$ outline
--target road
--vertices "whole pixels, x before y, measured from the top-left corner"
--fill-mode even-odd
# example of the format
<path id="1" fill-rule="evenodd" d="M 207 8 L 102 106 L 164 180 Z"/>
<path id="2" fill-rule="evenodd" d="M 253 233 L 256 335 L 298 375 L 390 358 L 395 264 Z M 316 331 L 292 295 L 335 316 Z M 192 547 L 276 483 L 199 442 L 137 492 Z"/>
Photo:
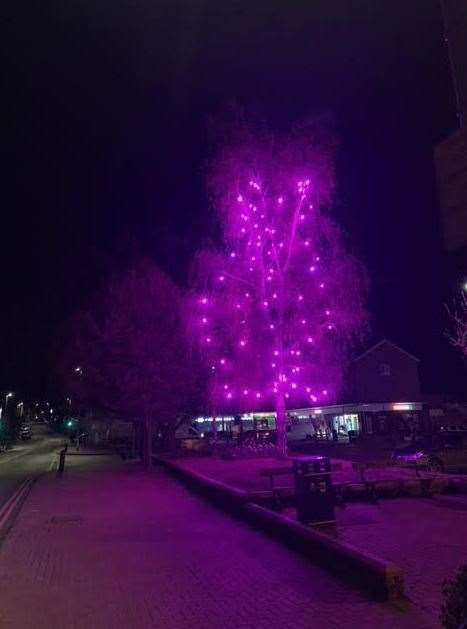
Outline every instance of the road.
<path id="1" fill-rule="evenodd" d="M 36 425 L 32 427 L 33 433 L 32 440 L 25 442 L 20 442 L 10 451 L 0 454 L 0 509 L 23 480 L 36 477 L 49 469 L 55 457 L 56 452 L 64 441 L 63 437 L 49 432 L 46 426 Z"/>

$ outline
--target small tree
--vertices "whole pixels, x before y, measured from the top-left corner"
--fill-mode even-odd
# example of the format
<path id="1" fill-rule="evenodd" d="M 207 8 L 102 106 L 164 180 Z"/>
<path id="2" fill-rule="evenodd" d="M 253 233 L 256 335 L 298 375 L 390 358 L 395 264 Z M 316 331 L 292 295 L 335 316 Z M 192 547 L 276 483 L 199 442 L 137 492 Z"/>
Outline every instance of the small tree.
<path id="1" fill-rule="evenodd" d="M 150 462 L 151 435 L 154 428 L 168 443 L 172 441 L 177 424 L 187 411 L 196 404 L 196 398 L 201 392 L 200 371 L 193 363 L 193 355 L 187 343 L 181 313 L 181 293 L 172 281 L 149 259 L 135 261 L 130 267 L 114 272 L 93 298 L 88 306 L 74 316 L 67 327 L 67 342 L 60 355 L 60 371 L 66 394 L 89 407 L 100 409 L 139 419 L 145 426 L 144 450 L 146 461 Z"/>
<path id="2" fill-rule="evenodd" d="M 352 341 L 365 327 L 366 319 L 362 298 L 365 282 L 361 267 L 345 250 L 341 233 L 336 223 L 321 209 L 331 201 L 334 184 L 332 145 L 318 124 L 308 123 L 296 128 L 287 136 L 257 131 L 245 126 L 237 129 L 220 149 L 212 164 L 208 182 L 219 221 L 223 245 L 200 251 L 195 262 L 190 324 L 191 331 L 199 341 L 211 372 L 210 396 L 215 409 L 251 409 L 272 406 L 276 411 L 279 452 L 286 453 L 286 405 L 310 405 L 334 400 L 340 387 L 342 372 Z"/>
<path id="3" fill-rule="evenodd" d="M 444 600 L 442 606 L 440 619 L 444 627 L 448 629 L 465 629 L 467 626 L 467 565 L 464 565 L 453 579 L 445 581 L 443 587 L 443 596 Z"/>

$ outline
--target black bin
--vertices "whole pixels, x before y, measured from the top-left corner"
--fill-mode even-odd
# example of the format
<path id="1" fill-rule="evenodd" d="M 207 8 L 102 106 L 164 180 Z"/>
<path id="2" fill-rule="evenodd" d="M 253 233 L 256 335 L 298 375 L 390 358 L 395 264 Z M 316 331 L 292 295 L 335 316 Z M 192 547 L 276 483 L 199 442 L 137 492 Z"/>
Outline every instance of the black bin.
<path id="1" fill-rule="evenodd" d="M 331 466 L 329 456 L 302 456 L 293 459 L 293 467 L 297 513 L 297 517 L 300 522 L 308 524 L 322 524 L 335 522 L 334 497 L 331 476 Z"/>

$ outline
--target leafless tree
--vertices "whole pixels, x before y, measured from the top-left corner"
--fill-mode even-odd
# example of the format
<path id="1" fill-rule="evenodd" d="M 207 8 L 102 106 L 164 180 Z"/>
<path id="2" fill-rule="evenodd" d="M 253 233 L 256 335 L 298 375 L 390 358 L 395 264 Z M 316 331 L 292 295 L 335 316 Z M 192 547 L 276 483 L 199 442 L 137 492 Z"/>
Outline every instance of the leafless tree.
<path id="1" fill-rule="evenodd" d="M 90 407 L 136 419 L 144 426 L 144 458 L 149 464 L 152 439 L 155 430 L 167 444 L 172 442 L 177 425 L 190 412 L 195 411 L 202 392 L 202 377 L 191 348 L 186 341 L 181 311 L 181 290 L 149 259 L 140 259 L 126 268 L 115 271 L 95 294 L 87 306 L 73 316 L 61 336 L 58 364 L 64 393 Z"/>
<path id="2" fill-rule="evenodd" d="M 446 335 L 450 343 L 459 350 L 465 359 L 467 359 L 467 295 L 465 291 L 462 291 L 458 297 L 453 302 L 452 306 L 447 306 L 447 308 L 450 324 L 448 330 L 446 331 Z"/>

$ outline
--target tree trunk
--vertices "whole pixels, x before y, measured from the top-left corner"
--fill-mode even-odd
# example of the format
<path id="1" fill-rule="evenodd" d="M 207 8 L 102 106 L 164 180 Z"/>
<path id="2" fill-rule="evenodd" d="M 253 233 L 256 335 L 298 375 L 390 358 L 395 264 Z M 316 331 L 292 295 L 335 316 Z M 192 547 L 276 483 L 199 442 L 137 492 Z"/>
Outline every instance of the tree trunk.
<path id="1" fill-rule="evenodd" d="M 283 391 L 279 390 L 276 396 L 276 428 L 277 440 L 276 445 L 279 456 L 286 457 L 287 455 L 287 419 L 285 405 L 285 400 Z"/>
<path id="2" fill-rule="evenodd" d="M 131 456 L 133 460 L 136 458 L 136 425 L 133 421 L 132 424 L 132 443 Z"/>
<path id="3" fill-rule="evenodd" d="M 216 410 L 214 407 L 212 410 L 212 441 L 215 442 L 217 441 L 217 429 L 216 414 Z"/>
<path id="4" fill-rule="evenodd" d="M 152 424 L 150 414 L 148 413 L 145 419 L 144 452 L 143 459 L 145 467 L 149 469 L 152 465 Z"/>
<path id="5" fill-rule="evenodd" d="M 175 452 L 176 448 L 176 432 L 177 426 L 171 425 L 169 424 L 166 428 L 166 434 L 165 443 L 166 447 L 169 451 L 170 452 Z"/>

